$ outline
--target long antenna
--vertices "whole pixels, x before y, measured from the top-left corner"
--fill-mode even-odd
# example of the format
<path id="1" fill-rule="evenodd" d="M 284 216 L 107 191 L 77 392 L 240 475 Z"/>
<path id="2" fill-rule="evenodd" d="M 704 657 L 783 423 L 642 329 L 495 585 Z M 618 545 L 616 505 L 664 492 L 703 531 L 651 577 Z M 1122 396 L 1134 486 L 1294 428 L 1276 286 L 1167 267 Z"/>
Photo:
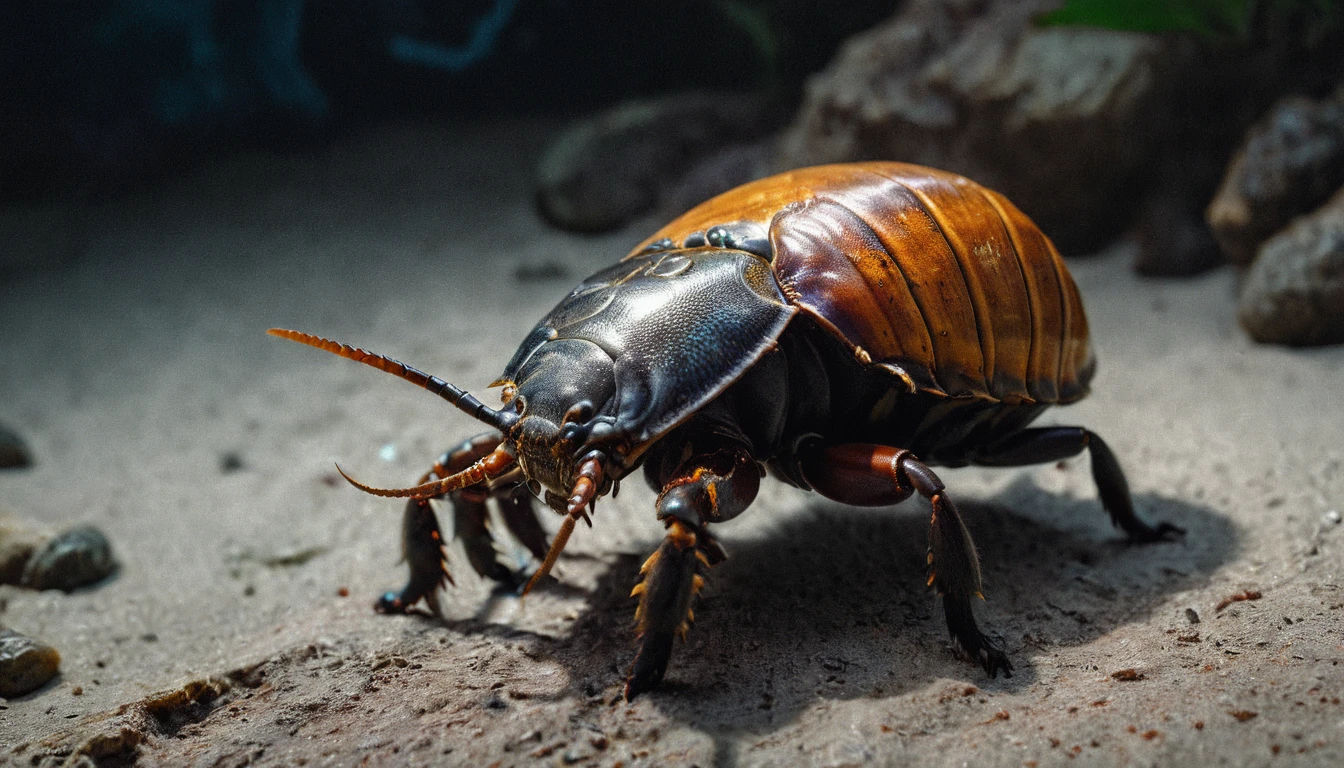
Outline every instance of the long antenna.
<path id="1" fill-rule="evenodd" d="M 437 498 L 450 492 L 486 481 L 502 474 L 514 465 L 516 458 L 506 447 L 508 443 L 503 443 L 491 453 L 476 462 L 463 471 L 444 478 L 427 482 L 413 487 L 396 489 L 385 489 L 369 486 L 355 480 L 347 474 L 337 464 L 337 470 L 351 485 L 369 494 L 383 497 L 396 498 L 430 499 Z"/>
<path id="2" fill-rule="evenodd" d="M 500 430 L 507 435 L 519 419 L 517 413 L 492 409 L 465 391 L 443 380 L 393 359 L 361 349 L 302 332 L 272 327 L 266 332 L 270 335 L 286 339 L 327 351 L 341 357 L 365 364 L 419 386 L 441 397 L 472 417 Z"/>

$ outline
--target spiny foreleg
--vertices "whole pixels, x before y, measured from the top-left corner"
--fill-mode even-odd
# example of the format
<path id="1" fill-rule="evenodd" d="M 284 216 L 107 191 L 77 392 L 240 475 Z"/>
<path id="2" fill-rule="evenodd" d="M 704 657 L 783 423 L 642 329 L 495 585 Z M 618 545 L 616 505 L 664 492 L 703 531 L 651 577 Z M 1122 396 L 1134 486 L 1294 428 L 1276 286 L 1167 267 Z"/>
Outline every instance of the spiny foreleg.
<path id="1" fill-rule="evenodd" d="M 642 579 L 631 594 L 640 599 L 635 613 L 640 646 L 624 690 L 627 701 L 660 684 L 671 656 L 674 636 L 684 639 L 694 619 L 693 600 L 703 586 L 708 568 L 727 557 L 707 529 L 708 524 L 732 518 L 749 506 L 759 489 L 761 470 L 746 446 L 733 442 L 693 455 L 681 464 L 664 483 L 657 505 L 658 515 L 668 530 L 663 543 L 641 568 Z"/>

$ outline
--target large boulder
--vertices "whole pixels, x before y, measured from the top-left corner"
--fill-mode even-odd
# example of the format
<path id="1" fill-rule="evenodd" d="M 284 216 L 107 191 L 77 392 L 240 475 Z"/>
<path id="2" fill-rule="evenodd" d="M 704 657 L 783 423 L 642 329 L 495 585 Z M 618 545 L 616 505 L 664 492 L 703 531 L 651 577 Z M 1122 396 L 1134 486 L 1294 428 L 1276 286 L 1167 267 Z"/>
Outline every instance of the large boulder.
<path id="1" fill-rule="evenodd" d="M 1190 39 L 1072 27 L 1037 27 L 1032 19 L 1058 4 L 1050 0 L 913 0 L 892 20 L 850 40 L 825 72 L 809 81 L 802 109 L 781 141 L 778 167 L 864 159 L 889 159 L 921 163 L 960 172 L 1008 195 L 1066 251 L 1088 250 L 1105 242 L 1127 224 L 1147 184 L 1164 140 L 1175 130 L 1174 107 L 1198 50 Z"/>
<path id="2" fill-rule="evenodd" d="M 1262 243 L 1297 216 L 1316 208 L 1344 183 L 1344 88 L 1332 98 L 1314 100 L 1299 96 L 1281 100 L 1249 131 L 1243 144 L 1227 168 L 1224 178 L 1207 211 L 1208 223 L 1229 261 L 1242 266 L 1250 265 Z"/>
<path id="3" fill-rule="evenodd" d="M 1322 208 L 1296 219 L 1282 231 L 1265 242 L 1245 276 L 1239 307 L 1239 318 L 1243 326 L 1256 341 L 1294 345 L 1312 345 L 1344 342 L 1344 191 L 1342 187 Z"/>

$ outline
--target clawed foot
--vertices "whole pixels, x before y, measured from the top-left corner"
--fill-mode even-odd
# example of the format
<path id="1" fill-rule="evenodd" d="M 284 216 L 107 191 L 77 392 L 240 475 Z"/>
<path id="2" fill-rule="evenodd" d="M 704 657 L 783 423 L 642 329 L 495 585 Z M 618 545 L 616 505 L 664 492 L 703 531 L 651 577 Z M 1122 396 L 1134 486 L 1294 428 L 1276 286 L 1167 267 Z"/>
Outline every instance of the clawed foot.
<path id="1" fill-rule="evenodd" d="M 407 612 L 407 606 L 402 600 L 399 594 L 390 591 L 383 594 L 374 604 L 374 608 L 377 613 L 384 614 L 403 614 Z"/>
<path id="2" fill-rule="evenodd" d="M 673 636 L 669 633 L 660 633 L 643 638 L 640 650 L 633 664 L 624 689 L 624 696 L 627 703 L 640 694 L 654 688 L 662 681 L 672 650 Z"/>
<path id="3" fill-rule="evenodd" d="M 982 666 L 991 678 L 996 678 L 1001 670 L 1006 678 L 1012 676 L 1013 666 L 1005 653 L 992 641 L 979 630 L 972 613 L 969 600 L 944 595 L 944 610 L 948 628 L 959 651 Z"/>
<path id="4" fill-rule="evenodd" d="M 389 592 L 383 594 L 374 604 L 374 610 L 381 614 L 409 614 L 413 613 L 443 618 L 436 594 L 432 592 L 425 594 L 423 598 L 430 610 L 429 612 L 416 610 L 414 606 L 421 598 L 417 597 L 413 600 L 409 600 L 404 597 L 404 593 Z"/>
<path id="5" fill-rule="evenodd" d="M 986 637 L 977 632 L 974 637 L 962 639 L 954 636 L 954 641 L 960 652 L 964 654 L 972 661 L 979 664 L 992 679 L 996 679 L 1001 670 L 1006 678 L 1012 678 L 1013 666 L 1006 653 Z"/>

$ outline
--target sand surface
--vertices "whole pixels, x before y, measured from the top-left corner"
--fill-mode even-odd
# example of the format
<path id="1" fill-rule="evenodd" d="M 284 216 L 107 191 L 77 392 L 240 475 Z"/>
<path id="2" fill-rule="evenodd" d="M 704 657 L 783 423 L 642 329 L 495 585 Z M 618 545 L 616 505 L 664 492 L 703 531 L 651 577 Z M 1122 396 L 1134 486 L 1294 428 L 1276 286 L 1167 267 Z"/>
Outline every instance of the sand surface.
<path id="1" fill-rule="evenodd" d="M 364 367 L 263 335 L 269 325 L 300 328 L 386 353 L 482 392 L 537 318 L 584 275 L 617 258 L 657 223 L 598 239 L 550 232 L 531 212 L 531 169 L 552 125 L 495 122 L 484 126 L 386 128 L 300 155 L 238 157 L 125 199 L 65 213 L 73 252 L 0 281 L 0 420 L 29 440 L 37 466 L 0 473 L 0 510 L 56 527 L 92 521 L 109 535 L 123 566 L 112 580 L 70 595 L 0 587 L 0 623 L 53 643 L 65 657 L 60 678 L 36 693 L 0 704 L 0 761 L 53 764 L 79 751 L 121 764 L 774 765 L 1058 765 L 1079 757 L 1091 764 L 1344 764 L 1344 531 L 1327 513 L 1344 510 L 1344 349 L 1290 350 L 1252 345 L 1234 326 L 1234 276 L 1227 270 L 1189 281 L 1144 281 L 1130 274 L 1127 247 L 1071 263 L 1088 307 L 1101 369 L 1088 401 L 1046 415 L 1042 423 L 1085 424 L 1106 437 L 1126 467 L 1142 513 L 1186 528 L 1184 542 L 1130 548 L 1101 513 L 1084 459 L 1032 469 L 942 471 L 981 549 L 988 601 L 977 610 L 1014 658 L 1017 675 L 994 681 L 952 654 L 937 603 L 922 584 L 928 510 L 918 501 L 890 509 L 856 510 L 768 482 L 750 512 L 719 529 L 731 559 L 712 571 L 689 643 L 677 649 L 664 688 L 629 705 L 615 700 L 633 652 L 629 593 L 640 562 L 661 540 L 648 490 L 633 482 L 573 539 L 557 570 L 561 583 L 520 602 L 471 574 L 459 546 L 451 551 L 458 586 L 446 594 L 447 620 L 375 615 L 372 599 L 404 580 L 398 561 L 400 503 L 367 497 L 334 480 L 334 461 L 372 484 L 404 485 L 444 449 L 480 429 L 432 397 Z M 555 263 L 569 271 L 565 279 L 520 283 L 514 270 Z M 1262 598 L 1215 606 L 1246 589 Z"/>

